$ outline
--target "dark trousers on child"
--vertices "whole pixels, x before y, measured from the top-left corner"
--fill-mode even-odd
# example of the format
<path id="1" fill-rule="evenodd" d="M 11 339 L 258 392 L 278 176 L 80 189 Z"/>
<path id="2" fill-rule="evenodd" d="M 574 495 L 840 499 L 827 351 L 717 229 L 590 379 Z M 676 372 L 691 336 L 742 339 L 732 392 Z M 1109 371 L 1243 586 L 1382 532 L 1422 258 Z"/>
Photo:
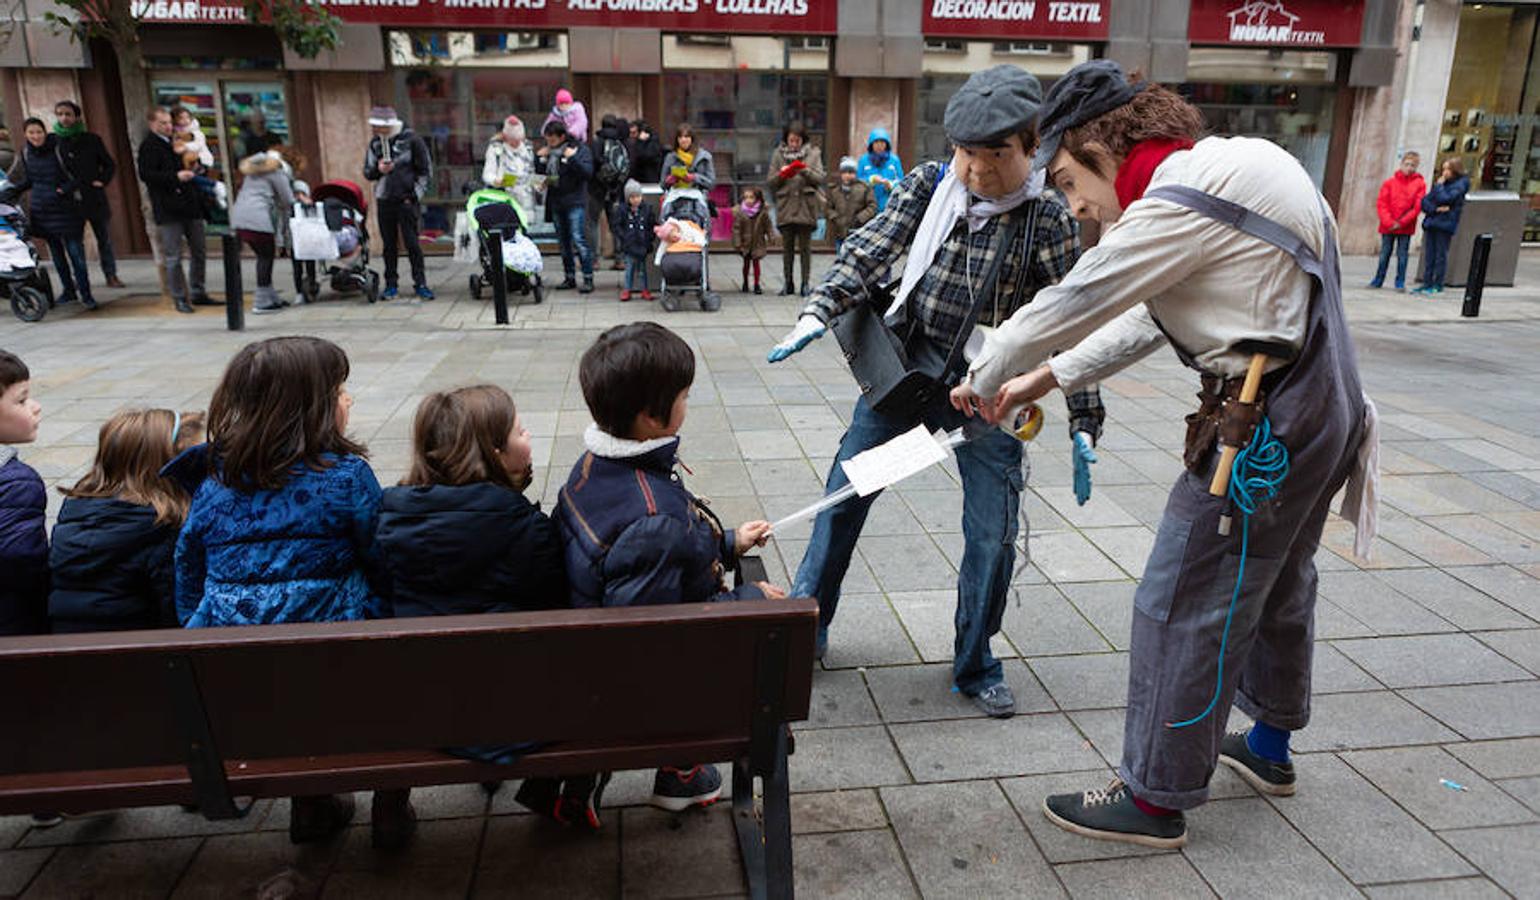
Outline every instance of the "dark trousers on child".
<path id="1" fill-rule="evenodd" d="M 1453 237 L 1452 233 L 1428 229 L 1424 230 L 1424 272 L 1423 276 L 1424 288 L 1442 288 L 1445 282 L 1448 251 Z"/>
<path id="2" fill-rule="evenodd" d="M 750 285 L 749 276 L 752 268 L 753 281 L 752 285 L 757 288 L 760 284 L 761 278 L 761 260 L 747 255 L 743 256 L 743 268 L 742 283 L 745 290 L 749 289 Z"/>
<path id="3" fill-rule="evenodd" d="M 784 284 L 789 291 L 793 288 L 794 256 L 800 254 L 801 284 L 805 289 L 810 279 L 811 260 L 810 255 L 810 239 L 814 227 L 807 225 L 783 225 L 778 228 L 784 240 L 783 261 Z"/>

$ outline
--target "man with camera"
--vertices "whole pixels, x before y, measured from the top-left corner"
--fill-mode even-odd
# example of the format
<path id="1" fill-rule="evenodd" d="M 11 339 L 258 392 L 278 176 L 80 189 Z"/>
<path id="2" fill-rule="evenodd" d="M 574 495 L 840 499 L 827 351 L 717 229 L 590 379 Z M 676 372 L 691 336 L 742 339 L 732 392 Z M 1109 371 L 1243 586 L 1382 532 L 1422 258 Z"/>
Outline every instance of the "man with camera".
<path id="1" fill-rule="evenodd" d="M 1044 172 L 1032 167 L 1041 85 L 1019 67 L 1002 65 L 974 74 L 949 101 L 943 124 L 955 150 L 949 163 L 930 162 L 913 169 L 894 190 L 884 211 L 848 236 L 823 282 L 813 291 L 794 329 L 769 354 L 772 362 L 787 358 L 834 326 L 849 353 L 863 321 L 867 333 L 886 326 L 902 345 L 903 383 L 885 385 L 861 370 L 869 355 L 858 351 L 852 366 L 864 387 L 826 482 L 830 492 L 848 483 L 840 463 L 922 424 L 933 430 L 958 428 L 968 420 L 947 403 L 946 392 L 966 370 L 969 348 L 983 345 L 975 327 L 997 325 L 1067 273 L 1080 254 L 1078 225 L 1053 194 L 1044 192 Z M 953 671 L 954 686 L 988 716 L 1003 718 L 1015 713 L 1015 700 L 988 642 L 999 631 L 1013 573 L 1026 461 L 1020 439 L 988 427 L 955 450 L 964 493 L 962 528 L 966 546 L 959 572 Z M 790 595 L 818 597 L 822 613 L 816 653 L 822 659 L 844 576 L 875 494 L 852 499 L 819 515 Z M 1070 429 L 1075 448 L 1077 498 L 1089 496 L 1089 462 L 1105 414 L 1095 387 L 1068 395 Z M 892 296 L 877 281 L 907 252 L 903 276 Z"/>

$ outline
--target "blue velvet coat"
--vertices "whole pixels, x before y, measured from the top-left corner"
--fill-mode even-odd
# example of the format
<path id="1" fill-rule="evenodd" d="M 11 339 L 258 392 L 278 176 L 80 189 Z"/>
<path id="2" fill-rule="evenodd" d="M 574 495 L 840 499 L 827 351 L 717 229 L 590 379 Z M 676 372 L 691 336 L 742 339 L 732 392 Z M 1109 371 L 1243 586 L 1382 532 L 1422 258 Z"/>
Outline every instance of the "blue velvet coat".
<path id="1" fill-rule="evenodd" d="M 373 542 L 382 491 L 366 459 L 326 454 L 327 469 L 297 468 L 283 488 L 249 493 L 233 489 L 216 478 L 206 478 L 198 488 L 176 549 L 176 603 L 178 619 L 187 627 L 355 620 L 389 616 L 388 606 L 371 587 L 365 574 L 374 568 Z"/>

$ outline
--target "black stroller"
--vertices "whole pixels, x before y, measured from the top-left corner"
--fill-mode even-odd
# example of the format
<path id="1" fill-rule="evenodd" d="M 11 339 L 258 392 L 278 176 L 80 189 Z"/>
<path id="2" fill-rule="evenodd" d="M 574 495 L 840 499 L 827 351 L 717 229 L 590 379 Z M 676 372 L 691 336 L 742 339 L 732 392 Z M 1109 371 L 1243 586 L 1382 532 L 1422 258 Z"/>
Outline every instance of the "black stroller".
<path id="1" fill-rule="evenodd" d="M 337 256 L 332 259 L 313 259 L 293 254 L 296 291 L 306 303 L 316 303 L 320 293 L 319 274 L 329 278 L 331 288 L 338 293 L 362 292 L 370 304 L 379 300 L 381 277 L 369 267 L 369 236 L 367 224 L 367 194 L 355 183 L 343 179 L 321 183 L 312 193 L 312 205 L 308 207 L 296 203 L 296 214 L 308 214 L 318 204 L 322 216 L 337 245 Z"/>
<path id="2" fill-rule="evenodd" d="M 702 230 L 703 236 L 698 245 L 681 246 L 682 242 L 660 247 L 658 264 L 662 280 L 660 303 L 667 312 L 679 311 L 684 294 L 695 293 L 702 311 L 718 311 L 722 300 L 709 286 L 709 238 L 711 227 L 710 208 L 703 193 L 695 188 L 674 188 L 664 195 L 661 220 L 677 219 L 694 223 Z"/>
<path id="3" fill-rule="evenodd" d="M 541 262 L 538 252 L 528 238 L 525 214 L 511 194 L 501 189 L 484 187 L 471 192 L 466 202 L 466 212 L 474 224 L 474 231 L 462 239 L 476 241 L 481 273 L 469 275 L 469 289 L 473 298 L 481 300 L 483 287 L 490 287 L 495 291 L 497 275 L 489 246 L 492 231 L 502 232 L 502 282 L 507 292 L 531 296 L 536 305 L 544 301 L 544 287 L 540 272 Z"/>
<path id="4" fill-rule="evenodd" d="M 39 262 L 36 252 L 28 236 L 28 222 L 24 212 L 18 207 L 6 202 L 0 202 L 0 296 L 9 300 L 13 312 L 22 322 L 39 322 L 55 304 L 55 296 L 49 275 Z M 0 187 L 0 195 L 4 195 L 4 189 Z"/>

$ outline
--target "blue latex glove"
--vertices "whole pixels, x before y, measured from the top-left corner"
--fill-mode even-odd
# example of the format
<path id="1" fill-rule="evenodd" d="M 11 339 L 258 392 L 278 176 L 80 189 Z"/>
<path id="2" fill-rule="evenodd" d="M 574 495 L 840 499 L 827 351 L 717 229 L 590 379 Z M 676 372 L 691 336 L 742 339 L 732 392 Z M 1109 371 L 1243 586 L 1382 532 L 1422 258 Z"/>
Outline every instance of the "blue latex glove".
<path id="1" fill-rule="evenodd" d="M 817 317 L 810 315 L 801 315 L 794 327 L 769 353 L 767 358 L 770 363 L 778 362 L 801 350 L 809 343 L 825 334 L 827 328 Z"/>
<path id="2" fill-rule="evenodd" d="M 1073 461 L 1074 467 L 1073 484 L 1077 504 L 1083 506 L 1088 502 L 1092 492 L 1090 465 L 1097 461 L 1090 434 L 1078 430 L 1073 436 Z"/>

